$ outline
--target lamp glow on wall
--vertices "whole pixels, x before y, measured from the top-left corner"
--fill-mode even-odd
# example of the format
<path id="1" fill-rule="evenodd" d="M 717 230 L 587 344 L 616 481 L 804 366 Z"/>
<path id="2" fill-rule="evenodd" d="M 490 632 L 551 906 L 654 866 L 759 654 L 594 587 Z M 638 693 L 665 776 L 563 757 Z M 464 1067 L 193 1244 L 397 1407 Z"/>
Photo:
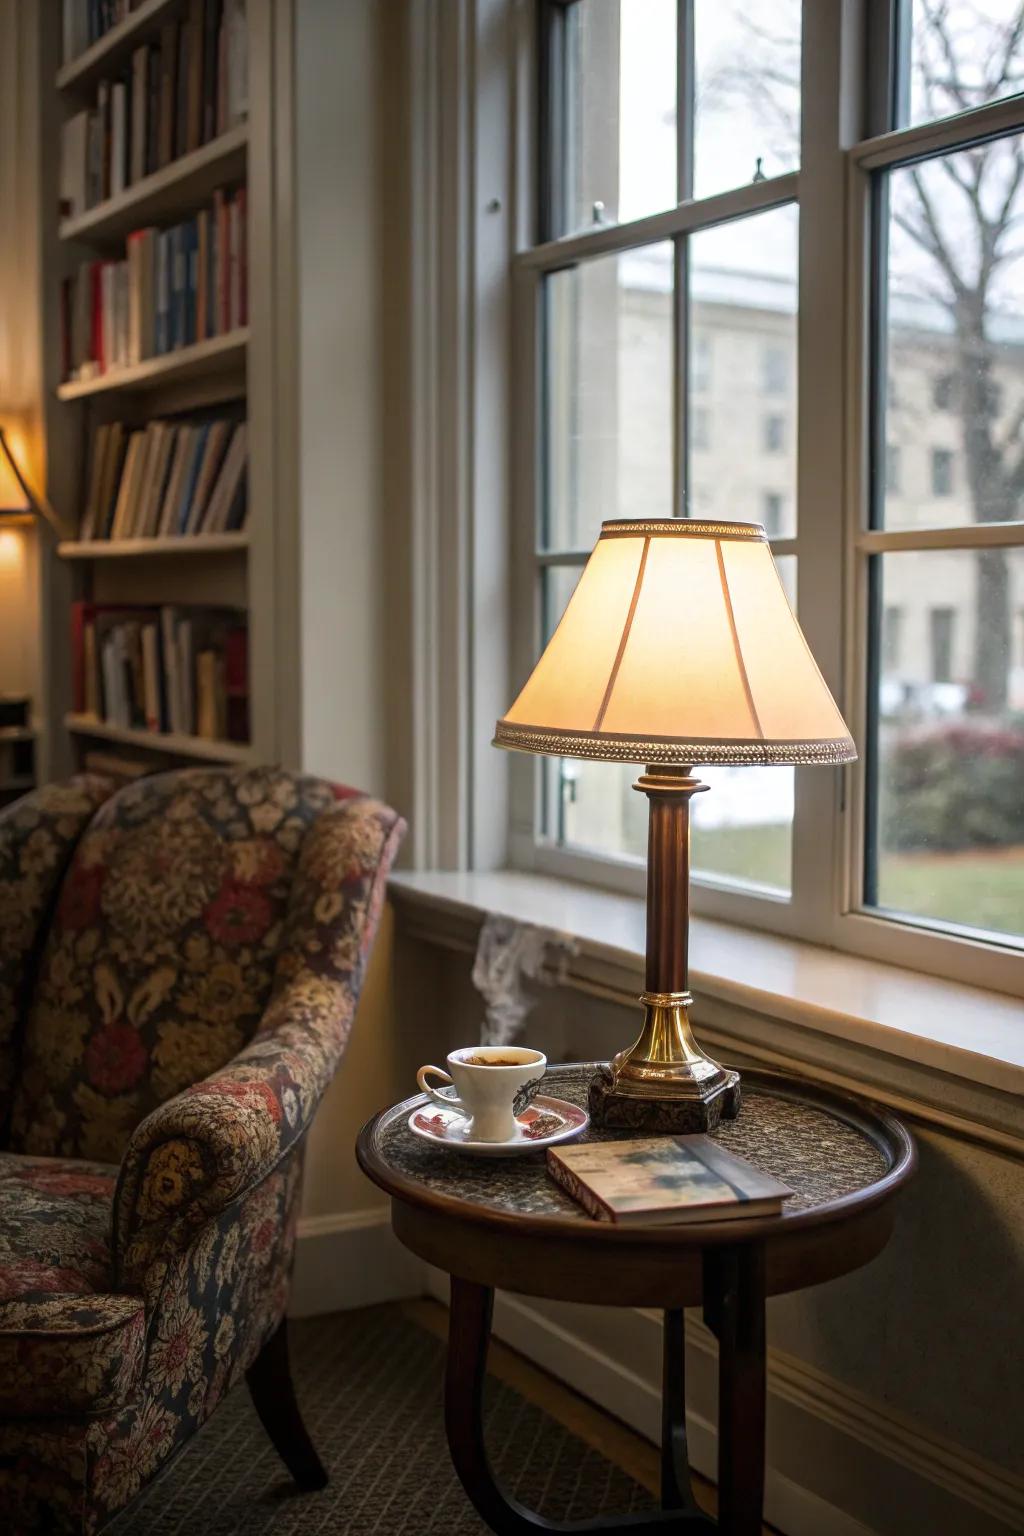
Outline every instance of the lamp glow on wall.
<path id="1" fill-rule="evenodd" d="M 70 536 L 64 524 L 45 496 L 33 490 L 27 479 L 21 466 L 24 458 L 24 447 L 15 430 L 0 428 L 0 522 L 16 523 L 30 520 L 33 515 L 47 523 L 58 538 Z"/>
<path id="2" fill-rule="evenodd" d="M 808 648 L 785 593 L 763 528 L 756 524 L 666 519 L 606 522 L 564 614 L 515 703 L 496 725 L 495 745 L 525 752 L 647 765 L 634 787 L 649 798 L 646 971 L 642 1033 L 590 1085 L 590 1111 L 598 1123 L 670 1131 L 706 1131 L 740 1110 L 739 1074 L 706 1057 L 694 1039 L 688 1015 L 689 801 L 708 786 L 690 774 L 695 765 L 843 764 L 856 758 L 855 745 Z"/>

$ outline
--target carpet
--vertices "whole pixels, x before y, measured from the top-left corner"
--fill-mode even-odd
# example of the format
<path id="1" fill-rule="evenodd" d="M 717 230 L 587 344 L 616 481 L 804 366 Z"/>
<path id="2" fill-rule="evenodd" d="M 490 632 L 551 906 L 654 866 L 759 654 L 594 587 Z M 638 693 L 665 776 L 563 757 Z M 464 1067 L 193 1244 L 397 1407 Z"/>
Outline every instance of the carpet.
<path id="1" fill-rule="evenodd" d="M 452 1469 L 445 1440 L 442 1414 L 443 1342 L 391 1307 L 297 1321 L 290 1327 L 293 1368 L 305 1420 L 331 1479 L 326 1490 L 297 1495 L 257 1418 L 244 1386 L 235 1390 L 165 1474 L 133 1506 L 108 1527 L 105 1536 L 322 1536 L 442 1536 L 480 1536 L 488 1530 L 470 1505 Z M 505 1487 L 527 1506 L 555 1519 L 578 1519 L 650 1508 L 650 1495 L 620 1469 L 502 1382 L 490 1379 L 486 1399 L 486 1429 L 492 1462 Z"/>

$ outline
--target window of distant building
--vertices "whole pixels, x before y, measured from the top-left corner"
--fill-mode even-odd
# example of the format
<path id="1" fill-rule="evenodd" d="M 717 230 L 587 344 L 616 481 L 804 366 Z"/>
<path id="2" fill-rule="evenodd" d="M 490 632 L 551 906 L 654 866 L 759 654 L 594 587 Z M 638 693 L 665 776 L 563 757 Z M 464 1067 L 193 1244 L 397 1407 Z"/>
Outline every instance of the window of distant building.
<path id="1" fill-rule="evenodd" d="M 764 492 L 762 500 L 762 522 L 769 537 L 777 537 L 782 527 L 784 502 L 782 496 L 776 492 Z"/>
<path id="2" fill-rule="evenodd" d="M 932 492 L 935 496 L 946 497 L 953 495 L 954 467 L 954 454 L 952 450 L 937 448 L 931 452 L 931 484 Z"/>
<path id="3" fill-rule="evenodd" d="M 883 675 L 899 672 L 901 663 L 904 616 L 904 610 L 901 606 L 890 604 L 885 607 L 883 619 L 882 644 L 882 663 Z"/>
<path id="4" fill-rule="evenodd" d="M 707 451 L 710 446 L 710 418 L 708 409 L 704 407 L 695 407 L 691 413 L 690 419 L 691 447 L 698 450 Z"/>
<path id="5" fill-rule="evenodd" d="M 953 677 L 954 638 L 956 614 L 951 606 L 932 607 L 929 612 L 932 681 L 936 683 L 947 683 L 952 681 Z"/>
<path id="6" fill-rule="evenodd" d="M 780 452 L 784 449 L 785 433 L 785 418 L 777 414 L 770 414 L 765 417 L 763 423 L 763 438 L 765 451 L 771 453 Z"/>
<path id="7" fill-rule="evenodd" d="M 789 380 L 789 360 L 785 349 L 775 345 L 769 345 L 764 348 L 762 355 L 762 384 L 763 392 L 768 395 L 777 395 L 786 393 Z"/>
<path id="8" fill-rule="evenodd" d="M 888 493 L 899 494 L 901 487 L 901 453 L 899 445 L 890 443 L 886 449 L 886 489 Z"/>

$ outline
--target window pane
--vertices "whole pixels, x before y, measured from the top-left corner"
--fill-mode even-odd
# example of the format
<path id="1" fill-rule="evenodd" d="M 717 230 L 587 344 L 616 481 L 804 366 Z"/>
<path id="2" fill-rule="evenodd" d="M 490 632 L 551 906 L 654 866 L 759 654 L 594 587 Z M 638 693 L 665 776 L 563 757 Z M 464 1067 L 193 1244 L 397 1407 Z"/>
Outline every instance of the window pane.
<path id="1" fill-rule="evenodd" d="M 692 801 L 692 858 L 694 874 L 788 892 L 791 884 L 791 844 L 794 774 L 789 768 L 700 768 L 694 771 L 712 788 Z M 562 846 L 639 860 L 646 858 L 648 810 L 646 799 L 631 788 L 641 770 L 638 766 L 561 759 L 544 761 L 546 834 Z M 544 633 L 549 637 L 567 604 L 580 571 L 556 567 L 545 572 L 544 605 Z M 777 562 L 791 601 L 795 601 L 796 560 L 787 556 Z"/>
<path id="2" fill-rule="evenodd" d="M 799 161 L 801 37 L 801 0 L 694 0 L 695 108 L 694 196 L 702 197 L 798 168 Z"/>
<path id="3" fill-rule="evenodd" d="M 690 238 L 689 444 L 688 513 L 692 516 L 763 522 L 772 536 L 791 536 L 796 530 L 796 319 L 798 214 L 795 206 L 783 207 L 701 232 Z"/>
<path id="4" fill-rule="evenodd" d="M 909 79 L 901 82 L 900 122 L 921 123 L 952 115 L 1020 92 L 1024 84 L 1024 23 L 1020 0 L 971 0 L 971 4 L 941 4 L 934 0 L 905 0 L 901 25 L 909 30 Z"/>
<path id="5" fill-rule="evenodd" d="M 677 204 L 676 143 L 676 0 L 580 0 L 566 12 L 566 229 L 556 233 L 579 230 L 596 222 L 624 222 Z"/>
<path id="6" fill-rule="evenodd" d="M 1021 517 L 1024 480 L 1024 259 L 1021 254 L 1020 223 L 1024 207 L 1024 140 L 1019 134 L 891 172 L 882 184 L 882 206 L 888 205 L 884 234 L 888 269 L 877 372 L 887 379 L 883 415 L 875 431 L 876 454 L 888 453 L 888 470 L 876 474 L 875 524 L 902 529 L 1007 520 Z"/>
<path id="7" fill-rule="evenodd" d="M 614 517 L 663 517 L 672 515 L 673 307 L 673 260 L 671 243 L 665 242 L 633 252 L 598 258 L 552 275 L 546 282 L 545 517 L 541 531 L 546 548 L 590 550 L 598 535 L 602 519 Z"/>
<path id="8" fill-rule="evenodd" d="M 757 885 L 786 893 L 791 889 L 792 830 L 794 790 L 793 768 L 712 767 L 695 769 L 697 775 L 711 786 L 708 792 L 695 797 L 691 804 L 692 840 L 691 858 L 694 875 Z M 796 607 L 797 558 L 788 555 L 775 561 L 793 608 Z"/>
<path id="9" fill-rule="evenodd" d="M 875 558 L 873 573 L 879 670 L 874 741 L 869 767 L 874 811 L 866 879 L 867 904 L 922 918 L 1017 937 L 1024 936 L 1024 549 L 905 551 Z"/>

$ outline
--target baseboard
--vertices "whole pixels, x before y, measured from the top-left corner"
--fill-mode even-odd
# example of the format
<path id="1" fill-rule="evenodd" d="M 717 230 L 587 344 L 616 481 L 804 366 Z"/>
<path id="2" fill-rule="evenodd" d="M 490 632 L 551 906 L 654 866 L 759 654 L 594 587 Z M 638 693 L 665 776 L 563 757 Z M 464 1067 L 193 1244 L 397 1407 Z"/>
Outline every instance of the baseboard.
<path id="1" fill-rule="evenodd" d="M 858 1393 L 797 1358 L 770 1349 L 768 1371 L 769 1423 L 765 1518 L 786 1536 L 1001 1536 L 1024 1531 L 1024 1480 Z M 567 1326 L 564 1309 L 503 1293 L 495 1303 L 495 1335 L 596 1403 L 613 1409 L 616 1416 L 656 1443 L 660 1434 L 660 1391 L 656 1363 L 660 1353 L 660 1318 L 657 1313 L 574 1307 Z M 716 1344 L 707 1329 L 692 1315 L 687 1320 L 690 1453 L 695 1470 L 714 1481 L 716 1476 L 717 1442 L 714 1379 Z M 427 1286 L 438 1299 L 447 1300 L 446 1279 L 431 1270 Z"/>
<path id="2" fill-rule="evenodd" d="M 391 1229 L 389 1208 L 385 1206 L 371 1210 L 340 1213 L 299 1219 L 295 1266 L 289 1312 L 294 1317 L 312 1316 L 423 1295 L 425 1266 L 396 1240 Z"/>

